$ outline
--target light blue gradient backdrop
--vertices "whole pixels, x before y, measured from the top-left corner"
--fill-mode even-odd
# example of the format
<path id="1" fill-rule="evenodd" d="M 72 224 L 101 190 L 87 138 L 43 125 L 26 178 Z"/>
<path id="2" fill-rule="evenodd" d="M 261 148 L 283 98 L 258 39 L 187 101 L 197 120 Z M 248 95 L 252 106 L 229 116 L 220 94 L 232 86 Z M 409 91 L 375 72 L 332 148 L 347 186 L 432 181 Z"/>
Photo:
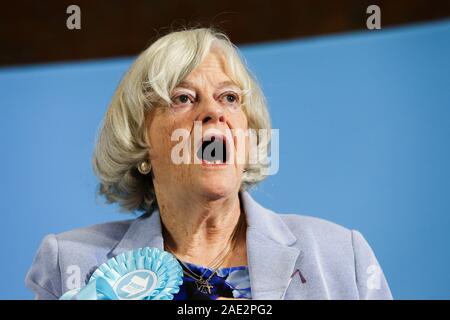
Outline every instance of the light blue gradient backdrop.
<path id="1" fill-rule="evenodd" d="M 321 217 L 361 231 L 374 249 L 386 274 L 395 298 L 450 298 L 450 117 L 450 20 L 441 22 L 380 31 L 374 31 L 242 47 L 246 59 L 260 81 L 269 101 L 274 128 L 280 128 L 280 171 L 261 185 L 253 194 L 264 205 L 281 212 L 305 214 Z M 127 218 L 117 213 L 116 207 L 104 205 L 95 199 L 96 182 L 91 169 L 91 157 L 96 131 L 115 88 L 132 59 L 114 59 L 87 62 L 0 69 L 0 128 L 1 166 L 0 299 L 32 298 L 32 294 L 24 288 L 23 279 L 43 235 L 106 221 Z"/>

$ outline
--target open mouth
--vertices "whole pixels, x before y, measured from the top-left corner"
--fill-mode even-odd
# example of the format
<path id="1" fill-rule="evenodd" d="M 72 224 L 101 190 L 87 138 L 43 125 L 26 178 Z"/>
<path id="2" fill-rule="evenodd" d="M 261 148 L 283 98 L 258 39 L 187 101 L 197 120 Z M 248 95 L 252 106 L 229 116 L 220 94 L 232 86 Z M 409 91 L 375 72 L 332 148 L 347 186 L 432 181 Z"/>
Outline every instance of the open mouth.
<path id="1" fill-rule="evenodd" d="M 226 163 L 228 159 L 227 146 L 227 142 L 225 136 L 219 135 L 214 135 L 203 138 L 200 146 L 197 151 L 197 157 L 202 160 L 202 164 L 219 165 L 227 164 Z"/>

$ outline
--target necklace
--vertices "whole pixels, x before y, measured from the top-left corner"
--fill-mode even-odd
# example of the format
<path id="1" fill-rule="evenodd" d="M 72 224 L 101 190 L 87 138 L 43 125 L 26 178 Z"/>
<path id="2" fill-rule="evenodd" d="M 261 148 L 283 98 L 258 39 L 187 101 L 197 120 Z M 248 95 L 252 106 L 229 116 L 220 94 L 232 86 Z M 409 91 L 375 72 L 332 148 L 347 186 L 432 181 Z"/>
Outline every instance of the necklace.
<path id="1" fill-rule="evenodd" d="M 210 268 L 211 269 L 211 273 L 208 278 L 204 279 L 204 277 L 208 269 L 208 268 L 204 268 L 206 269 L 201 276 L 197 275 L 196 273 L 191 270 L 187 264 L 180 260 L 179 260 L 181 264 L 186 268 L 184 270 L 183 268 L 183 273 L 196 281 L 195 282 L 198 291 L 199 291 L 206 294 L 206 293 L 211 294 L 211 289 L 214 287 L 209 282 L 212 278 L 217 272 L 225 260 L 230 254 L 232 250 L 228 250 L 228 251 L 224 257 L 220 260 L 219 260 L 217 264 L 214 268 Z"/>
<path id="2" fill-rule="evenodd" d="M 242 229 L 244 222 L 243 218 L 245 216 L 241 213 L 239 220 L 232 233 L 225 247 L 214 260 L 210 263 L 211 267 L 205 269 L 201 276 L 197 274 L 190 269 L 188 265 L 179 259 L 178 260 L 183 266 L 183 273 L 187 276 L 194 280 L 198 291 L 205 294 L 211 294 L 211 289 L 213 289 L 213 286 L 210 281 L 220 268 L 236 246 L 237 242 L 237 235 Z M 165 246 L 167 250 L 176 256 L 174 252 L 169 245 L 165 242 Z M 211 269 L 211 274 L 205 279 L 204 277 L 208 269 Z"/>

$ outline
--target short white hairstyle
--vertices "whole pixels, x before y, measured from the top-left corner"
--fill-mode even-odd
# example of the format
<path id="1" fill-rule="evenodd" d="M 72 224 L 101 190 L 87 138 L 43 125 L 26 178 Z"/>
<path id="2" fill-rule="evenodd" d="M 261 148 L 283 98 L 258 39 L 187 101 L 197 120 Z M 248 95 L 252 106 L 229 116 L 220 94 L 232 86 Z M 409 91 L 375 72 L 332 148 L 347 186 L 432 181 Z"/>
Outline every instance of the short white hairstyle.
<path id="1" fill-rule="evenodd" d="M 169 105 L 172 90 L 195 68 L 199 65 L 213 47 L 218 49 L 223 55 L 230 73 L 228 76 L 243 90 L 242 107 L 247 119 L 249 128 L 257 130 L 262 129 L 271 129 L 270 119 L 265 98 L 258 83 L 247 67 L 237 48 L 224 33 L 211 28 L 195 28 L 170 32 L 157 40 L 138 56 L 125 75 L 117 88 L 101 125 L 93 156 L 93 169 L 99 180 L 98 193 L 106 198 L 107 203 L 118 203 L 122 212 L 131 212 L 138 211 L 147 212 L 153 209 L 157 202 L 151 174 L 143 175 L 136 168 L 143 161 L 149 161 L 149 148 L 146 124 L 146 119 L 149 110 L 157 106 Z M 242 179 L 241 190 L 246 190 L 266 178 L 263 170 L 268 165 L 260 164 L 246 165 Z"/>

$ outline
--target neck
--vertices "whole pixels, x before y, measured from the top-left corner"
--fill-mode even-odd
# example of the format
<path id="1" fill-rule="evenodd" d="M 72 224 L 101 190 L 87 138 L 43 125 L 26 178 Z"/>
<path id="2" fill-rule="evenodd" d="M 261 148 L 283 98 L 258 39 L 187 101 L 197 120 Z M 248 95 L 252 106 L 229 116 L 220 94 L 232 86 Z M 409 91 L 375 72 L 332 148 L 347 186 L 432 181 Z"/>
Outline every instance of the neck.
<path id="1" fill-rule="evenodd" d="M 163 234 L 166 247 L 180 259 L 184 261 L 202 265 L 209 266 L 214 259 L 228 249 L 232 251 L 224 261 L 222 266 L 241 264 L 246 264 L 245 243 L 245 217 L 243 211 L 241 214 L 241 204 L 237 191 L 235 194 L 225 197 L 214 199 L 199 195 L 185 194 L 179 197 L 170 197 L 166 199 L 163 194 L 157 194 L 158 202 L 163 228 Z M 230 241 L 236 244 L 230 248 Z"/>

